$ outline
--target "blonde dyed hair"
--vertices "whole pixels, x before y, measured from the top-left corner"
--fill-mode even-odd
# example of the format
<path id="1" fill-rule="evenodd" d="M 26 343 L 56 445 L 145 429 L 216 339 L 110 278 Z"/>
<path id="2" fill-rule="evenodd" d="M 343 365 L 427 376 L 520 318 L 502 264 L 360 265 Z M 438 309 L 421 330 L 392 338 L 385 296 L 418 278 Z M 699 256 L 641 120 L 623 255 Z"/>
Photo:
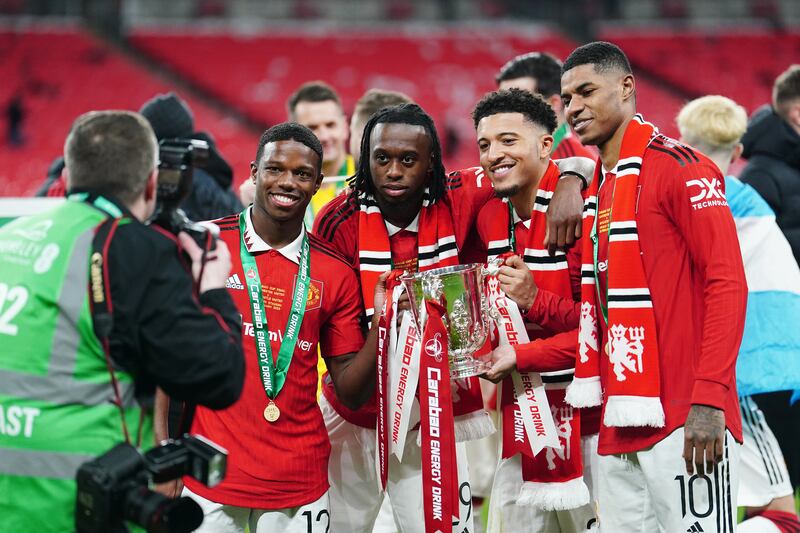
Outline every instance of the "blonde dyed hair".
<path id="1" fill-rule="evenodd" d="M 693 100 L 683 107 L 677 117 L 677 122 L 682 138 L 689 144 L 707 153 L 728 151 L 733 149 L 739 142 L 747 129 L 747 114 L 744 108 L 729 98 L 717 95 L 710 95 Z"/>

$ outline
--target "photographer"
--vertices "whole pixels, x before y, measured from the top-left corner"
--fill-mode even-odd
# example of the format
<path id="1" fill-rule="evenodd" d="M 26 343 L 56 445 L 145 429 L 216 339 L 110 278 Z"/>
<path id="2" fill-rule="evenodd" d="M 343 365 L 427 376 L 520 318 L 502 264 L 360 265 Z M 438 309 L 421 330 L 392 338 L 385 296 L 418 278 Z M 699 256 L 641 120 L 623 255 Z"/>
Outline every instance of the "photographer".
<path id="1" fill-rule="evenodd" d="M 158 140 L 173 139 L 195 139 L 205 141 L 209 144 L 208 159 L 201 168 L 194 168 L 191 190 L 180 206 L 190 220 L 211 220 L 241 211 L 242 207 L 237 196 L 231 189 L 233 178 L 233 170 L 217 149 L 214 139 L 207 133 L 195 131 L 193 114 L 187 103 L 176 94 L 171 92 L 166 94 L 158 94 L 143 104 L 139 112 L 148 120 Z"/>
<path id="2" fill-rule="evenodd" d="M 242 207 L 238 197 L 231 189 L 233 178 L 233 170 L 218 149 L 212 136 L 208 133 L 194 130 L 194 117 L 187 103 L 174 93 L 156 95 L 145 103 L 139 111 L 148 121 L 152 127 L 158 141 L 169 139 L 196 140 L 205 141 L 208 145 L 208 154 L 202 168 L 193 168 L 188 195 L 182 199 L 180 207 L 190 220 L 210 220 L 241 211 Z M 64 163 L 63 157 L 57 157 L 49 166 L 45 180 L 34 195 L 40 197 L 64 197 L 67 190 L 63 175 Z"/>
<path id="3" fill-rule="evenodd" d="M 68 200 L 49 212 L 14 221 L 0 229 L 0 401 L 0 531 L 74 531 L 75 473 L 80 465 L 125 440 L 148 449 L 155 444 L 149 411 L 156 385 L 172 396 L 213 408 L 225 408 L 238 399 L 244 378 L 239 316 L 224 286 L 231 264 L 229 251 L 222 241 L 206 254 L 184 233 L 175 238 L 163 231 L 142 225 L 155 208 L 157 144 L 151 127 L 140 114 L 122 111 L 90 112 L 76 119 L 65 145 Z M 177 240 L 191 258 L 194 277 L 200 277 L 196 294 L 181 257 Z"/>

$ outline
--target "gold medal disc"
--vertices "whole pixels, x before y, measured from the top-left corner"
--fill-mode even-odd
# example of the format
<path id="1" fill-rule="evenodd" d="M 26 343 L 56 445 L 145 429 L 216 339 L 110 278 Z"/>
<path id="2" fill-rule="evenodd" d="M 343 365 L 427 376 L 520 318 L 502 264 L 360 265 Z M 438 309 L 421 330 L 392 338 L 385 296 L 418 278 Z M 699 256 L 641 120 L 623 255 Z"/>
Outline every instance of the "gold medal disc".
<path id="1" fill-rule="evenodd" d="M 274 402 L 270 401 L 270 402 L 264 410 L 263 415 L 266 421 L 272 423 L 278 420 L 280 416 L 280 410 Z"/>

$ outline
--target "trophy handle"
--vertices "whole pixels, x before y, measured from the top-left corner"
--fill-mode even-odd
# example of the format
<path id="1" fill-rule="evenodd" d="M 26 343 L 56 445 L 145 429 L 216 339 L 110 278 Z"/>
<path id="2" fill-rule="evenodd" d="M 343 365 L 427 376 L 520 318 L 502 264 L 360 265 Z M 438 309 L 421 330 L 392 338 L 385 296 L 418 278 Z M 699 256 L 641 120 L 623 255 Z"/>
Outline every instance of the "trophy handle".
<path id="1" fill-rule="evenodd" d="M 488 291 L 489 293 L 487 279 L 492 276 L 496 276 L 499 271 L 500 266 L 504 263 L 504 260 L 497 257 L 488 260 L 481 269 L 483 290 L 481 294 L 481 303 L 482 309 L 486 316 L 490 317 L 496 326 L 501 326 L 502 324 L 501 320 L 502 318 L 496 308 L 490 305 L 489 304 Z"/>

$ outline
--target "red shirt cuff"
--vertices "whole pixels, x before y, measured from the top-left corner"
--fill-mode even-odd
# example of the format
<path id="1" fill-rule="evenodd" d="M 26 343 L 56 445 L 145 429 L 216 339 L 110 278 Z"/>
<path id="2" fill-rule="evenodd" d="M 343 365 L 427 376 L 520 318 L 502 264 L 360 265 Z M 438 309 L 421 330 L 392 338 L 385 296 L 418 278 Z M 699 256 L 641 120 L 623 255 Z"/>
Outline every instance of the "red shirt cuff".
<path id="1" fill-rule="evenodd" d="M 544 321 L 543 318 L 547 310 L 547 303 L 548 299 L 546 293 L 549 291 L 539 289 L 530 308 L 525 315 L 525 317 L 529 322 L 540 323 Z"/>
<path id="2" fill-rule="evenodd" d="M 717 382 L 701 379 L 697 379 L 694 383 L 691 398 L 691 404 L 696 405 L 704 405 L 724 410 L 728 393 L 729 387 Z"/>

